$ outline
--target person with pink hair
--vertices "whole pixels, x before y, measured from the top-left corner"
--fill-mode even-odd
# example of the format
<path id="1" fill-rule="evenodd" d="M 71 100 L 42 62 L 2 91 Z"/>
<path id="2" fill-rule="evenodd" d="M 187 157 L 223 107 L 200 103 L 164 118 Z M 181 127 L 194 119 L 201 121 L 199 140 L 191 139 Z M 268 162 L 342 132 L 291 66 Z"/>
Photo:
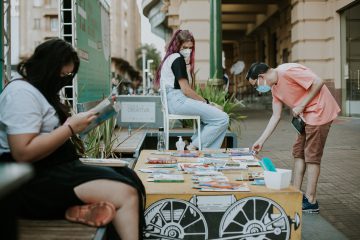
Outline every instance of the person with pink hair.
<path id="1" fill-rule="evenodd" d="M 170 114 L 191 115 L 199 115 L 202 123 L 201 136 L 202 148 L 208 148 L 217 149 L 221 147 L 224 138 L 228 127 L 229 119 L 227 114 L 210 104 L 208 100 L 199 95 L 191 88 L 187 71 L 187 65 L 191 76 L 194 80 L 194 72 L 195 40 L 191 32 L 187 30 L 177 30 L 168 44 L 165 56 L 160 65 L 157 71 L 155 81 L 155 85 L 160 86 L 162 90 L 166 91 L 169 111 Z M 199 148 L 199 139 L 196 133 L 192 138 L 192 143 L 187 146 L 187 149 L 191 150 Z"/>

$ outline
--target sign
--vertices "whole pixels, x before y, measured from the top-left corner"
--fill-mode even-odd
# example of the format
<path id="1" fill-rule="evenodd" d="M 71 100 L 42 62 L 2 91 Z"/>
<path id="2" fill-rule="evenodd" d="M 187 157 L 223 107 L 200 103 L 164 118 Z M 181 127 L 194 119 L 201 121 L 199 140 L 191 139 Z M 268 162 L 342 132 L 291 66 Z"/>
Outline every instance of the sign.
<path id="1" fill-rule="evenodd" d="M 78 103 L 82 103 L 86 102 L 95 101 L 102 99 L 110 94 L 110 66 L 111 62 L 110 57 L 110 27 L 109 6 L 104 1 L 98 0 L 77 0 L 76 21 L 76 32 L 77 42 L 76 46 L 80 57 L 80 67 L 77 75 L 78 79 Z"/>
<path id="2" fill-rule="evenodd" d="M 122 102 L 120 103 L 121 115 L 121 121 L 124 122 L 138 122 L 155 123 L 155 102 Z"/>

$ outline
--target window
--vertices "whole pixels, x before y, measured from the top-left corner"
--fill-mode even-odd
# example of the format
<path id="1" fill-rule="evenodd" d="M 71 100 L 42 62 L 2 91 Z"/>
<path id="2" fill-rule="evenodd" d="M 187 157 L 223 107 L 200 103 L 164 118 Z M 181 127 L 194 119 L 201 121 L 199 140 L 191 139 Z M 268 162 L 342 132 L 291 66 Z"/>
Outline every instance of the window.
<path id="1" fill-rule="evenodd" d="M 40 19 L 39 18 L 35 18 L 34 21 L 34 29 L 40 29 Z"/>
<path id="2" fill-rule="evenodd" d="M 51 17 L 50 20 L 50 29 L 53 33 L 54 32 L 58 31 L 58 18 L 56 17 Z"/>

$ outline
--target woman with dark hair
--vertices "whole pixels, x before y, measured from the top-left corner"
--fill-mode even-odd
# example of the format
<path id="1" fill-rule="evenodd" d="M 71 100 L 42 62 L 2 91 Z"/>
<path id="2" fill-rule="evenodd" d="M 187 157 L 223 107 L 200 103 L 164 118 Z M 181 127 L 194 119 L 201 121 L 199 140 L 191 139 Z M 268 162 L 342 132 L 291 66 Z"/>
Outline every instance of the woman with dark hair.
<path id="1" fill-rule="evenodd" d="M 177 30 L 168 44 L 165 56 L 160 65 L 156 74 L 155 85 L 160 86 L 162 90 L 166 91 L 169 111 L 170 114 L 191 115 L 199 115 L 202 123 L 201 138 L 202 148 L 211 148 L 216 149 L 220 148 L 227 130 L 229 119 L 227 114 L 210 104 L 208 100 L 200 96 L 193 90 L 189 84 L 189 80 L 187 72 L 187 64 L 189 67 L 190 76 L 194 79 L 194 67 L 195 45 L 195 40 L 192 34 L 187 30 Z M 199 148 L 199 140 L 196 134 L 192 138 L 192 143 L 186 147 L 190 150 Z"/>
<path id="2" fill-rule="evenodd" d="M 39 45 L 32 56 L 18 65 L 18 71 L 22 78 L 14 80 L 7 85 L 0 97 L 0 161 L 12 161 L 31 164 L 35 171 L 35 176 L 18 191 L 15 197 L 17 213 L 21 217 L 46 219 L 53 218 L 65 218 L 71 221 L 83 223 L 92 226 L 101 226 L 111 222 L 121 239 L 142 239 L 142 235 L 144 223 L 144 214 L 145 190 L 140 180 L 130 168 L 121 168 L 115 169 L 104 167 L 85 165 L 80 162 L 75 146 L 76 135 L 86 128 L 97 115 L 93 112 L 89 111 L 70 116 L 68 107 L 60 102 L 59 90 L 70 84 L 79 67 L 79 57 L 71 45 L 60 39 L 52 39 Z"/>

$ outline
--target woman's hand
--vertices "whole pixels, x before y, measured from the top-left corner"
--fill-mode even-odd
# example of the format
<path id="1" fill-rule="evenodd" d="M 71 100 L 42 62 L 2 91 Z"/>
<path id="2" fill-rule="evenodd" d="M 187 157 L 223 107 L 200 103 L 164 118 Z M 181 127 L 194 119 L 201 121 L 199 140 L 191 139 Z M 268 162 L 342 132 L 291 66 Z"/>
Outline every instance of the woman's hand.
<path id="1" fill-rule="evenodd" d="M 253 151 L 257 154 L 261 151 L 264 143 L 262 141 L 258 140 L 253 144 L 253 145 L 251 149 Z"/>
<path id="2" fill-rule="evenodd" d="M 97 113 L 90 111 L 86 111 L 88 112 L 82 112 L 72 116 L 68 118 L 64 124 L 65 125 L 70 125 L 71 129 L 73 130 L 75 134 L 82 132 L 98 115 Z"/>

